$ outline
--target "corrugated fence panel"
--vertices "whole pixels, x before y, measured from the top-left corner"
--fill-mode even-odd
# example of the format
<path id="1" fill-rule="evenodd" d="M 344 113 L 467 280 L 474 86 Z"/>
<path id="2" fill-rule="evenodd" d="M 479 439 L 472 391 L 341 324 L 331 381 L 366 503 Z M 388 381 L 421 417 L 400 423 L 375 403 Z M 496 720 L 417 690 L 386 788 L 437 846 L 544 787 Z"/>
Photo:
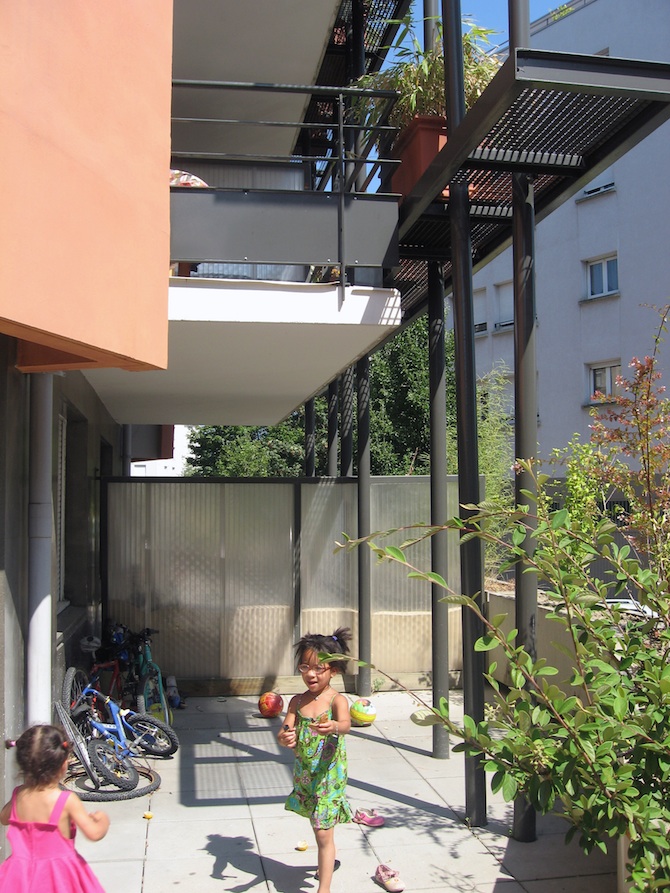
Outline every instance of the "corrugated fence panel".
<path id="1" fill-rule="evenodd" d="M 428 672 L 431 667 L 431 585 L 421 581 L 407 579 L 407 571 L 391 561 L 378 563 L 373 557 L 371 562 L 372 648 L 372 662 L 391 675 L 403 672 Z M 430 521 L 430 479 L 414 477 L 404 478 L 375 478 L 371 483 L 371 530 L 382 530 Z M 408 559 L 419 568 L 430 568 L 430 543 L 424 542 L 408 549 Z M 414 533 L 400 531 L 377 541 L 379 546 L 400 545 Z"/>
<path id="2" fill-rule="evenodd" d="M 357 609 L 357 552 L 334 551 L 337 543 L 342 541 L 344 533 L 355 538 L 357 530 L 357 488 L 355 483 L 337 483 L 332 480 L 322 480 L 317 483 L 301 485 L 301 542 L 300 557 L 301 579 L 301 633 L 329 634 L 339 627 L 350 627 L 355 642 L 358 634 Z"/>
<path id="3" fill-rule="evenodd" d="M 146 499 L 148 491 L 146 485 L 137 486 L 135 482 L 119 482 L 108 488 L 107 537 L 107 584 L 108 588 L 107 619 L 116 622 L 122 622 L 135 631 L 146 626 L 146 605 L 148 589 L 148 579 L 146 515 Z"/>
<path id="4" fill-rule="evenodd" d="M 291 649 L 293 638 L 293 513 L 294 489 L 291 484 L 276 484 L 269 481 L 261 483 L 225 483 L 225 566 L 225 610 L 223 619 L 220 675 L 225 678 L 256 676 L 290 675 L 293 671 Z"/>
<path id="5" fill-rule="evenodd" d="M 205 678 L 218 675 L 219 665 L 221 620 L 223 613 L 223 535 L 222 512 L 223 490 L 219 484 L 155 483 L 147 482 L 141 485 L 145 493 L 143 501 L 144 517 L 135 519 L 144 528 L 144 587 L 142 592 L 124 602 L 120 600 L 109 604 L 114 617 L 135 630 L 147 625 L 159 630 L 152 643 L 153 654 L 164 674 Z M 126 520 L 126 528 L 130 534 L 133 526 Z"/>
<path id="6" fill-rule="evenodd" d="M 201 481 L 182 479 L 167 482 L 136 479 L 108 483 L 107 616 L 137 631 L 147 625 L 160 629 L 154 640 L 154 654 L 165 675 L 202 679 L 262 677 L 268 689 L 276 677 L 294 673 L 294 565 L 300 555 L 300 631 L 329 634 L 338 626 L 351 626 L 356 652 L 358 631 L 357 596 L 358 552 L 333 552 L 343 533 L 357 536 L 357 484 L 324 480 L 311 482 Z M 431 661 L 431 596 L 429 584 L 410 580 L 401 567 L 371 561 L 372 637 L 373 662 L 388 673 L 428 673 Z M 412 478 L 373 478 L 371 486 L 371 526 L 374 531 L 430 520 L 430 479 Z M 458 535 L 452 535 L 449 545 L 449 583 L 458 586 Z M 430 568 L 430 541 L 411 549 L 408 558 L 420 568 Z M 449 479 L 449 513 L 458 511 L 457 481 Z M 449 618 L 455 634 L 460 632 L 459 608 Z M 402 531 L 383 541 L 400 545 L 408 536 Z M 449 652 L 452 669 L 460 665 L 457 645 Z M 302 517 L 296 527 L 293 514 L 299 503 Z M 300 543 L 295 543 L 295 530 L 300 529 Z"/>
<path id="7" fill-rule="evenodd" d="M 213 483 L 190 486 L 186 482 L 178 484 L 148 484 L 151 496 L 150 505 L 151 555 L 152 574 L 149 598 L 149 625 L 159 629 L 160 633 L 154 640 L 153 646 L 157 661 L 165 674 L 200 678 L 218 675 L 221 618 L 224 606 L 223 529 L 223 508 L 224 494 L 220 486 Z"/>

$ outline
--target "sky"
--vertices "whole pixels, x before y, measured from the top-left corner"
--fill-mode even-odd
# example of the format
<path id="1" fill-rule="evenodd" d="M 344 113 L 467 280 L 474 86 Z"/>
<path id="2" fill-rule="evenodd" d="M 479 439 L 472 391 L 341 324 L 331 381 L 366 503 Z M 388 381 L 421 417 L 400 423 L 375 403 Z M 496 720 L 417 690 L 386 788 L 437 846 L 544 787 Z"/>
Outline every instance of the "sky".
<path id="1" fill-rule="evenodd" d="M 492 46 L 507 42 L 508 22 L 508 0 L 461 0 L 461 11 L 463 19 L 467 17 L 473 19 L 477 25 L 501 33 L 490 36 L 490 42 Z M 559 7 L 564 0 L 529 0 L 531 22 L 538 18 Z M 422 8 L 421 0 L 415 0 L 418 8 Z"/>

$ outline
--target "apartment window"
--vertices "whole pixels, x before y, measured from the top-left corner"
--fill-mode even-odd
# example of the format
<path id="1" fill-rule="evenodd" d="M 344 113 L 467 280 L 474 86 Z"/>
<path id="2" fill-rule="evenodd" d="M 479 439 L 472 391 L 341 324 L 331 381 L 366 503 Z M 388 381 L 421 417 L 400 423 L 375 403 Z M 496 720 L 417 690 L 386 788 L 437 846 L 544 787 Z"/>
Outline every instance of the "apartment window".
<path id="1" fill-rule="evenodd" d="M 488 329 L 487 316 L 486 289 L 479 289 L 474 291 L 473 296 L 474 326 L 474 331 L 476 335 L 486 333 Z"/>
<path id="2" fill-rule="evenodd" d="M 594 366 L 590 368 L 590 389 L 591 401 L 597 393 L 605 397 L 613 397 L 617 396 L 619 392 L 616 379 L 621 373 L 621 367 L 619 362 L 614 364 Z"/>
<path id="3" fill-rule="evenodd" d="M 619 292 L 618 273 L 618 257 L 615 255 L 610 257 L 605 258 L 594 261 L 588 263 L 588 296 L 592 298 Z"/>
<path id="4" fill-rule="evenodd" d="M 495 330 L 501 330 L 514 327 L 514 295 L 512 282 L 508 282 L 495 285 L 497 309 L 497 320 L 495 324 Z"/>

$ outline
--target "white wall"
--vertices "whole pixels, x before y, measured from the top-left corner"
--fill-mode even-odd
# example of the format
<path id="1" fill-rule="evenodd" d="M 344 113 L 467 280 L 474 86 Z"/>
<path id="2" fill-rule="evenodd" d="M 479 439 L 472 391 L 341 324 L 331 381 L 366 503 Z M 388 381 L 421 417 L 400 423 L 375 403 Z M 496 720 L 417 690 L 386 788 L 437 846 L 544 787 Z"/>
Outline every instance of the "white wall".
<path id="1" fill-rule="evenodd" d="M 589 364 L 606 364 L 620 360 L 624 376 L 631 358 L 651 353 L 659 316 L 642 305 L 663 305 L 670 300 L 670 256 L 667 221 L 670 204 L 670 176 L 667 165 L 670 122 L 654 132 L 588 185 L 587 190 L 612 182 L 615 188 L 587 199 L 582 192 L 566 202 L 536 227 L 536 277 L 539 456 L 547 457 L 553 448 L 565 446 L 575 431 L 588 440 Z M 670 1 L 648 0 L 634 4 L 627 0 L 595 0 L 536 33 L 531 42 L 535 48 L 597 54 L 608 47 L 610 56 L 670 61 Z M 474 277 L 475 301 L 484 301 L 487 311 L 488 332 L 475 338 L 477 370 L 480 375 L 500 360 L 513 369 L 513 329 L 493 332 L 498 319 L 497 292 L 512 279 L 512 256 L 510 248 Z M 619 295 L 586 302 L 586 261 L 611 252 L 618 255 Z M 660 369 L 670 369 L 670 347 L 661 352 Z"/>
<path id="2" fill-rule="evenodd" d="M 187 437 L 191 426 L 176 425 L 174 429 L 174 455 L 172 459 L 145 460 L 131 463 L 131 476 L 146 477 L 176 477 L 184 475 L 185 458 L 189 453 Z"/>

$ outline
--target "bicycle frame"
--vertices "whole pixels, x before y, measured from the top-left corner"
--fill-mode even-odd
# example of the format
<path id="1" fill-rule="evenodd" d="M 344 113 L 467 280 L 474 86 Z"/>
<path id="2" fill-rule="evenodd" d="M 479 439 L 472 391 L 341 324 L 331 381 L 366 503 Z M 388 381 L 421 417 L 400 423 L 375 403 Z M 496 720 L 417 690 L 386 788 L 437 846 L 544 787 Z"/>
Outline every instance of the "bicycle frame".
<path id="1" fill-rule="evenodd" d="M 170 724 L 172 716 L 165 692 L 161 670 L 153 660 L 151 652 L 151 636 L 159 633 L 157 629 L 147 628 L 132 636 L 132 645 L 134 652 L 129 673 L 133 673 L 137 682 L 137 703 L 139 712 L 153 713 L 158 704 L 157 713 L 165 723 Z"/>
<path id="2" fill-rule="evenodd" d="M 123 701 L 124 689 L 124 675 L 121 670 L 120 663 L 118 658 L 114 658 L 110 660 L 99 662 L 94 659 L 90 674 L 90 680 L 93 685 L 99 685 L 101 681 L 101 672 L 111 669 L 112 673 L 107 693 L 109 697 L 121 702 Z"/>
<path id="3" fill-rule="evenodd" d="M 135 711 L 122 708 L 112 699 L 107 695 L 103 694 L 91 685 L 87 685 L 71 711 L 75 717 L 86 701 L 87 719 L 93 736 L 104 738 L 111 742 L 118 755 L 124 759 L 145 756 L 139 743 L 145 736 L 145 733 L 136 734 L 135 730 L 127 721 L 126 717 L 136 715 Z M 112 718 L 112 722 L 105 722 L 96 718 L 96 711 L 94 703 L 99 697 Z M 87 703 L 90 697 L 93 703 Z"/>

